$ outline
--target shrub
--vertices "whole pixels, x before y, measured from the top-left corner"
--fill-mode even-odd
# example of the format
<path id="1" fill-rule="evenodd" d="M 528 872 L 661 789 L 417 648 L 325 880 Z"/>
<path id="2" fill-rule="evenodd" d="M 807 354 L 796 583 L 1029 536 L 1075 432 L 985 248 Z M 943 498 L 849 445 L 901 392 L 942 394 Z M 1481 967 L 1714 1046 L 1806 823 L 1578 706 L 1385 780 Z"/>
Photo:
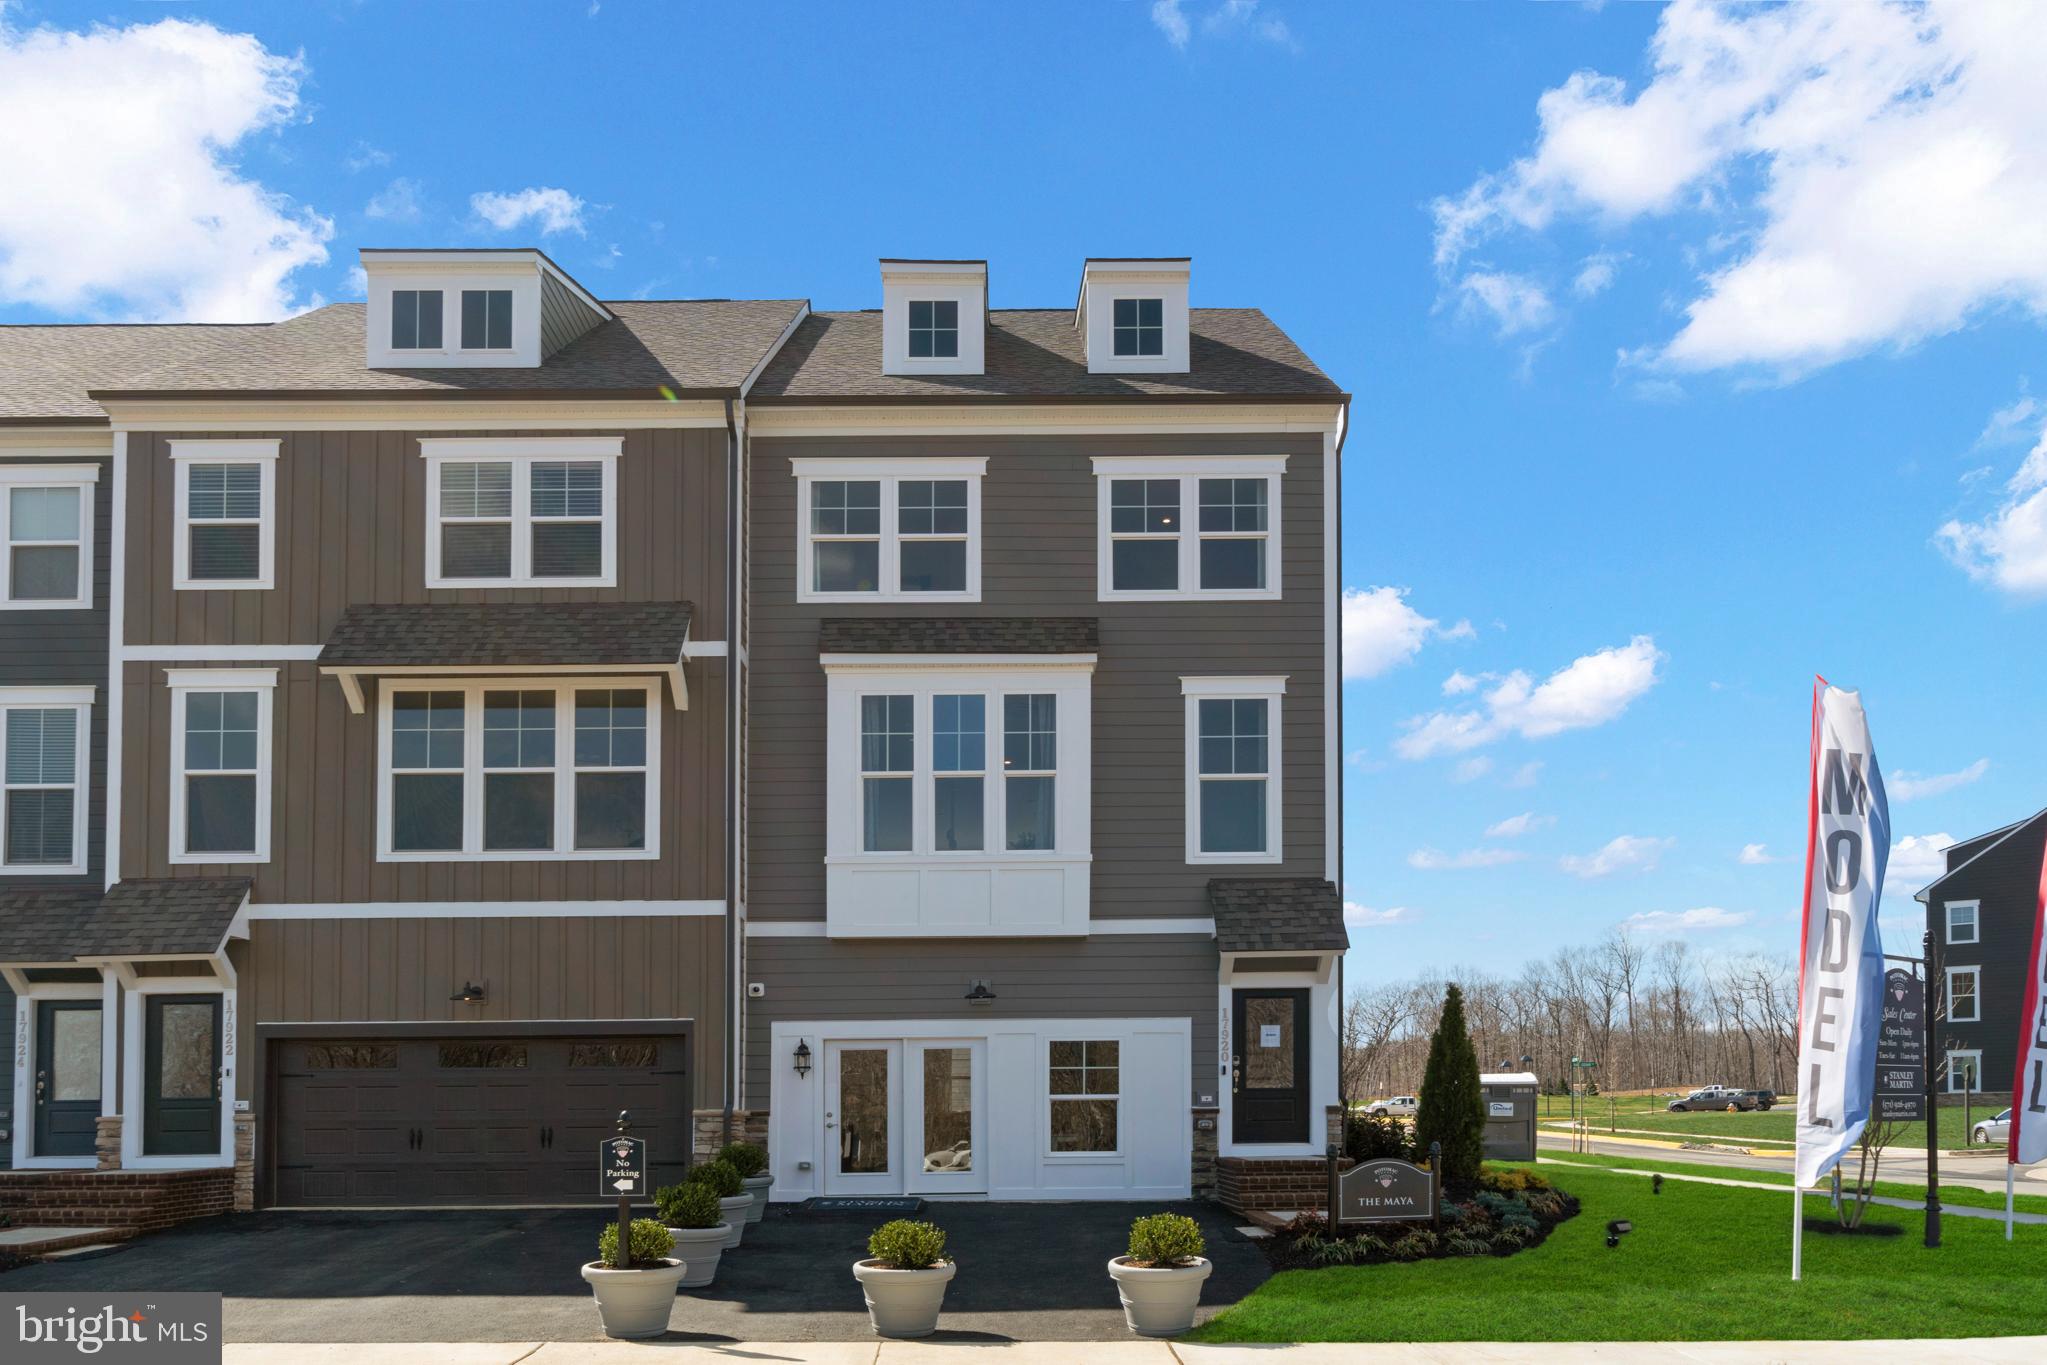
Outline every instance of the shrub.
<path id="1" fill-rule="evenodd" d="M 1199 1258 L 1205 1249 L 1205 1243 L 1197 1223 L 1190 1217 L 1167 1212 L 1138 1218 L 1133 1222 L 1128 1242 L 1128 1259 L 1141 1266 L 1153 1267 L 1186 1265 Z"/>
<path id="2" fill-rule="evenodd" d="M 1482 1171 L 1480 1178 L 1480 1187 L 1503 1193 L 1549 1190 L 1551 1186 L 1548 1180 L 1535 1172 L 1518 1169 L 1505 1169 L 1489 1167 Z"/>
<path id="3" fill-rule="evenodd" d="M 742 1141 L 735 1141 L 727 1144 L 718 1151 L 717 1158 L 731 1164 L 743 1180 L 759 1175 L 766 1168 L 767 1158 L 765 1151 L 756 1145 Z"/>
<path id="4" fill-rule="evenodd" d="M 1397 1120 L 1364 1114 L 1351 1114 L 1345 1124 L 1344 1141 L 1345 1155 L 1357 1162 L 1387 1159 L 1409 1159 L 1411 1146 L 1406 1128 Z"/>
<path id="5" fill-rule="evenodd" d="M 1491 1255 L 1493 1250 L 1491 1243 L 1484 1238 L 1462 1233 L 1449 1233 L 1443 1239 L 1442 1246 L 1446 1255 L 1462 1257 Z"/>
<path id="6" fill-rule="evenodd" d="M 630 1264 L 622 1265 L 619 1260 L 618 1225 L 609 1221 L 602 1230 L 599 1240 L 599 1258 L 607 1269 L 651 1268 L 669 1256 L 674 1246 L 674 1240 L 667 1228 L 659 1221 L 643 1218 L 631 1220 L 629 1238 Z"/>
<path id="7" fill-rule="evenodd" d="M 932 1223 L 899 1219 L 884 1224 L 871 1235 L 868 1242 L 869 1256 L 885 1266 L 897 1269 L 928 1269 L 944 1261 L 945 1233 Z"/>
<path id="8" fill-rule="evenodd" d="M 1432 1037 L 1419 1098 L 1415 1132 L 1416 1151 L 1425 1155 L 1433 1142 L 1441 1145 L 1442 1160 L 1441 1179 L 1446 1187 L 1464 1189 L 1476 1185 L 1481 1171 L 1486 1118 L 1477 1057 L 1466 1027 L 1462 991 L 1454 983 L 1447 987 L 1440 1021 Z"/>
<path id="9" fill-rule="evenodd" d="M 654 1198 L 657 1211 L 662 1222 L 672 1228 L 705 1229 L 717 1226 L 724 1221 L 718 1196 L 708 1183 L 701 1181 L 685 1181 L 656 1191 Z"/>
<path id="10" fill-rule="evenodd" d="M 1417 1228 L 1410 1231 L 1393 1243 L 1387 1250 L 1394 1259 L 1402 1261 L 1413 1261 L 1430 1258 L 1438 1250 L 1438 1240 L 1434 1232 L 1425 1228 Z"/>
<path id="11" fill-rule="evenodd" d="M 719 1158 L 690 1169 L 685 1178 L 686 1181 L 705 1184 L 715 1191 L 719 1198 L 732 1198 L 741 1195 L 743 1188 L 739 1171 L 729 1162 Z"/>

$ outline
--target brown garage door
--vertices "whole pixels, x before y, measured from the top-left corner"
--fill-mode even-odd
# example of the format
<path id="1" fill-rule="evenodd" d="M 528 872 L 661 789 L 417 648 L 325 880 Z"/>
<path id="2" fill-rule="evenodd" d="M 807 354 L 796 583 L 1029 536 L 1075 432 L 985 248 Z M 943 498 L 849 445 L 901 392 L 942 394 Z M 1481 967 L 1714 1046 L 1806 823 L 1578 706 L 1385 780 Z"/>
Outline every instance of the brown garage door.
<path id="1" fill-rule="evenodd" d="M 655 1187 L 680 1179 L 688 1164 L 690 1103 L 686 1037 L 376 1039 L 359 1037 L 273 1040 L 276 1132 L 272 1203 L 290 1206 L 594 1203 L 598 1198 L 596 1150 L 622 1109 L 631 1111 L 634 1135 L 646 1139 Z"/>

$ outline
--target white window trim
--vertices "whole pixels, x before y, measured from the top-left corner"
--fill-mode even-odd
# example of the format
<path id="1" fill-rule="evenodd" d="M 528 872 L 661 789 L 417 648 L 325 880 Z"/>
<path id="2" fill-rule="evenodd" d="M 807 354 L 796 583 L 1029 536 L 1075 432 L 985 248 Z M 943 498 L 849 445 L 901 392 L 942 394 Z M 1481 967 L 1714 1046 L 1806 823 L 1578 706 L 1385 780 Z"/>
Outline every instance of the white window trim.
<path id="1" fill-rule="evenodd" d="M 1282 711 L 1287 679 L 1284 675 L 1259 677 L 1181 677 L 1184 702 L 1185 856 L 1189 865 L 1276 864 L 1283 861 Z M 1267 847 L 1264 853 L 1211 853 L 1200 850 L 1199 700 L 1267 700 Z"/>
<path id="2" fill-rule="evenodd" d="M 384 320 L 386 343 L 383 349 L 392 356 L 410 357 L 447 354 L 451 348 L 446 344 L 448 332 L 448 290 L 438 285 L 421 285 L 417 287 L 395 284 L 388 295 L 390 302 Z M 395 325 L 395 295 L 400 292 L 408 292 L 417 294 L 434 293 L 440 297 L 440 320 L 443 345 L 435 347 L 400 347 L 389 340 Z M 459 293 L 456 310 L 459 315 Z"/>
<path id="3" fill-rule="evenodd" d="M 424 676 L 380 681 L 377 714 L 376 859 L 380 862 L 513 862 L 648 861 L 660 858 L 660 800 L 662 781 L 661 681 L 647 677 L 557 674 L 537 677 L 510 676 L 485 678 Z M 574 692 L 579 689 L 645 690 L 647 698 L 646 848 L 632 850 L 574 850 Z M 481 712 L 483 693 L 501 690 L 548 690 L 556 692 L 556 765 L 550 770 L 555 778 L 555 850 L 486 850 L 482 848 L 484 767 Z M 464 850 L 397 851 L 392 848 L 391 745 L 394 698 L 397 691 L 462 692 L 465 696 L 463 787 Z"/>
<path id="4" fill-rule="evenodd" d="M 1949 967 L 1946 976 L 1946 984 L 1948 1023 L 1981 1023 L 1982 989 L 1980 966 Z M 1969 994 L 1972 1004 L 1972 1013 L 1966 1016 L 1955 1013 L 1956 979 L 1965 975 L 1971 980 L 1972 990 Z"/>
<path id="5" fill-rule="evenodd" d="M 1946 922 L 1946 942 L 1951 945 L 1970 945 L 1980 943 L 1980 920 L 1981 912 L 1979 899 L 1945 902 Z M 1956 937 L 1956 910 L 1967 909 L 1970 913 L 1969 928 L 1971 937 L 1963 939 Z"/>
<path id="6" fill-rule="evenodd" d="M 618 506 L 618 464 L 622 451 L 623 437 L 527 438 L 432 438 L 420 440 L 420 453 L 428 468 L 425 504 L 425 581 L 427 588 L 474 588 L 493 589 L 615 587 L 617 580 Z M 452 578 L 441 576 L 441 474 L 444 463 L 505 462 L 513 466 L 510 575 L 502 578 Z M 531 572 L 531 474 L 534 463 L 560 461 L 598 462 L 602 468 L 601 572 L 593 577 L 534 577 Z"/>
<path id="7" fill-rule="evenodd" d="M 463 284 L 454 291 L 454 313 L 455 339 L 449 350 L 458 355 L 508 355 L 519 349 L 518 319 L 520 312 L 519 291 L 508 284 L 492 283 Z M 511 314 L 507 321 L 510 340 L 505 347 L 493 347 L 488 345 L 470 346 L 463 342 L 462 331 L 466 307 L 463 296 L 471 292 L 487 294 L 502 293 L 507 295 Z M 444 292 L 443 309 L 443 340 L 448 339 L 447 299 Z M 486 297 L 484 326 L 487 339 L 489 303 Z"/>
<path id="8" fill-rule="evenodd" d="M 1108 1034 L 1062 1029 L 1046 1033 L 1043 1038 L 1044 1047 L 1040 1057 L 1043 1067 L 1040 1075 L 1043 1124 L 1040 1159 L 1052 1163 L 1091 1162 L 1124 1155 L 1125 1107 L 1123 1103 L 1126 1094 L 1123 1082 L 1124 1052 L 1127 1037 L 1120 1032 Z M 1078 1042 L 1083 1044 L 1098 1041 L 1112 1041 L 1118 1044 L 1118 1090 L 1113 1096 L 1085 1094 L 1053 1094 L 1050 1083 L 1052 1047 L 1061 1042 Z M 1058 1100 L 1113 1098 L 1117 1101 L 1115 1146 L 1111 1149 L 1076 1151 L 1056 1150 L 1052 1143 L 1052 1106 Z"/>
<path id="9" fill-rule="evenodd" d="M 1947 1052 L 1947 1065 L 1945 1079 L 1945 1093 L 1953 1094 L 1972 1093 L 1983 1094 L 1982 1049 L 1954 1049 Z M 1958 1085 L 1959 1070 L 1955 1064 L 1958 1059 L 1972 1059 L 1975 1084 L 1973 1088 Z"/>
<path id="10" fill-rule="evenodd" d="M 234 1166 L 234 1124 L 236 1105 L 238 988 L 213 975 L 188 977 L 136 977 L 124 987 L 133 1000 L 122 1010 L 123 1056 L 133 1061 L 121 1068 L 123 1113 L 134 1119 L 121 1125 L 122 1165 L 123 1169 L 196 1169 Z M 143 997 L 155 994 L 221 995 L 220 1141 L 214 1153 L 155 1155 L 144 1153 L 144 1098 L 147 1001 Z"/>
<path id="11" fill-rule="evenodd" d="M 796 516 L 796 598 L 799 602 L 850 603 L 885 601 L 931 601 L 978 602 L 981 598 L 981 487 L 987 465 L 986 457 L 870 460 L 802 457 L 789 460 L 798 485 Z M 881 482 L 878 580 L 884 586 L 873 593 L 813 591 L 813 551 L 811 499 L 814 481 L 871 480 Z M 966 585 L 963 591 L 907 592 L 886 585 L 900 584 L 899 482 L 905 480 L 964 480 L 967 486 Z"/>
<path id="12" fill-rule="evenodd" d="M 1094 457 L 1093 467 L 1097 480 L 1098 524 L 1098 599 L 1103 601 L 1278 600 L 1282 597 L 1282 498 L 1286 455 L 1239 455 L 1231 456 L 1134 456 Z M 1198 588 L 1201 535 L 1199 528 L 1199 481 L 1204 478 L 1263 478 L 1267 481 L 1266 588 L 1254 590 Z M 1179 587 L 1173 590 L 1118 590 L 1114 587 L 1111 482 L 1116 479 L 1176 479 L 1180 481 Z"/>
<path id="13" fill-rule="evenodd" d="M 94 595 L 94 494 L 100 474 L 99 465 L 52 465 L 0 464 L 0 611 L 90 609 Z M 12 599 L 11 491 L 19 487 L 77 489 L 80 507 L 78 586 L 75 594 L 68 598 L 17 601 Z M 69 542 L 28 542 L 38 544 L 64 544 Z"/>
<path id="14" fill-rule="evenodd" d="M 74 801 L 72 838 L 73 858 L 68 864 L 0 865 L 0 876 L 39 877 L 82 875 L 87 869 L 88 808 L 90 798 L 91 710 L 96 690 L 93 686 L 74 687 L 0 687 L 0 766 L 5 764 L 5 713 L 14 709 L 72 709 L 76 718 L 73 791 Z M 0 796 L 0 858 L 4 858 L 5 813 L 4 796 Z"/>
<path id="15" fill-rule="evenodd" d="M 270 862 L 273 767 L 273 707 L 277 668 L 246 669 L 166 669 L 166 678 L 171 691 L 169 846 L 168 862 L 174 865 L 233 865 L 262 864 Z M 185 853 L 186 827 L 185 782 L 186 706 L 190 692 L 253 691 L 258 701 L 254 849 L 246 854 Z"/>
<path id="16" fill-rule="evenodd" d="M 247 440 L 173 440 L 168 443 L 175 470 L 174 488 L 173 585 L 175 590 L 216 591 L 266 590 L 275 586 L 276 480 L 280 439 L 255 439 Z M 259 574 L 254 580 L 193 580 L 189 570 L 189 468 L 191 463 L 254 464 L 262 470 L 259 500 Z"/>

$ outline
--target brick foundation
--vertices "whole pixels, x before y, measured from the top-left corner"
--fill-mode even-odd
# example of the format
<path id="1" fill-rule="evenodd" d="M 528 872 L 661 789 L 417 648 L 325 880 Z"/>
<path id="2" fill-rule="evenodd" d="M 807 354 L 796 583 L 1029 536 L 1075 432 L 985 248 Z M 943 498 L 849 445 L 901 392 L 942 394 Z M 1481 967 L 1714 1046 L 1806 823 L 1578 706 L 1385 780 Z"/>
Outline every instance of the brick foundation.
<path id="1" fill-rule="evenodd" d="M 1257 1210 L 1321 1210 L 1327 1201 L 1327 1162 L 1311 1158 L 1271 1159 L 1224 1157 L 1217 1159 L 1215 1200 L 1239 1214 Z M 1338 1170 L 1346 1169 L 1352 1164 L 1347 1158 L 1339 1158 Z"/>
<path id="2" fill-rule="evenodd" d="M 124 1227 L 143 1233 L 230 1211 L 234 1198 L 234 1172 L 226 1167 L 183 1171 L 0 1171 L 0 1208 L 18 1225 Z"/>
<path id="3" fill-rule="evenodd" d="M 1219 1111 L 1214 1107 L 1197 1107 L 1192 1111 L 1191 1178 L 1191 1194 L 1197 1198 L 1214 1198 L 1217 1191 L 1216 1163 L 1218 1150 Z"/>
<path id="4" fill-rule="evenodd" d="M 104 1115 L 95 1118 L 95 1152 L 98 1171 L 112 1171 L 121 1169 L 123 1121 L 119 1115 L 108 1116 Z"/>
<path id="5" fill-rule="evenodd" d="M 725 1143 L 722 1109 L 698 1109 L 693 1113 L 693 1155 L 696 1160 L 709 1160 Z M 731 1140 L 749 1142 L 766 1150 L 768 1142 L 768 1110 L 734 1110 L 732 1117 Z"/>

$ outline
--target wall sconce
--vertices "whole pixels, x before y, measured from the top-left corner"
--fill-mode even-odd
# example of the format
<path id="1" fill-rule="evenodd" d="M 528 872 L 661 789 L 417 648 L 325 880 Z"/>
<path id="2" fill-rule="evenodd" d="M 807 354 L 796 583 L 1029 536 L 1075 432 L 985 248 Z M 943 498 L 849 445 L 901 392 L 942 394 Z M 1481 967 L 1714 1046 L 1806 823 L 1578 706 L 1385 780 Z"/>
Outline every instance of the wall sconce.
<path id="1" fill-rule="evenodd" d="M 807 1077 L 811 1069 L 811 1053 L 806 1041 L 799 1040 L 793 1055 L 793 1064 L 797 1075 L 801 1078 Z"/>
<path id="2" fill-rule="evenodd" d="M 452 1002 L 471 1004 L 483 1002 L 486 993 L 484 987 L 466 981 L 461 990 L 449 997 Z"/>
<path id="3" fill-rule="evenodd" d="M 986 979 L 975 979 L 970 981 L 968 990 L 964 998 L 970 1006 L 987 1006 L 992 1004 L 997 998 Z"/>

